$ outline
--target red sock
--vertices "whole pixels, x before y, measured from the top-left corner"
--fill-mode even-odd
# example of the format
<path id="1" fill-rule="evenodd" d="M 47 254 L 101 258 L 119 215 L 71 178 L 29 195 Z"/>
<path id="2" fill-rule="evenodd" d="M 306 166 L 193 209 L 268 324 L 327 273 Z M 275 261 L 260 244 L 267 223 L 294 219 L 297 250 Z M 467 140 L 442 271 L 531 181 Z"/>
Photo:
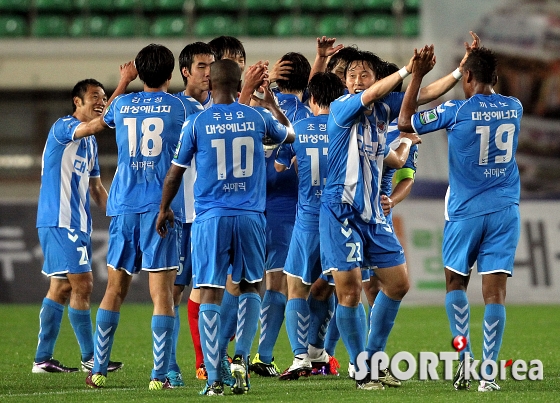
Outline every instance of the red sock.
<path id="1" fill-rule="evenodd" d="M 199 319 L 200 304 L 193 301 L 189 299 L 187 304 L 188 318 L 190 330 L 195 352 L 195 356 L 196 368 L 199 368 L 203 362 L 203 355 L 201 346 L 199 329 L 198 325 Z"/>

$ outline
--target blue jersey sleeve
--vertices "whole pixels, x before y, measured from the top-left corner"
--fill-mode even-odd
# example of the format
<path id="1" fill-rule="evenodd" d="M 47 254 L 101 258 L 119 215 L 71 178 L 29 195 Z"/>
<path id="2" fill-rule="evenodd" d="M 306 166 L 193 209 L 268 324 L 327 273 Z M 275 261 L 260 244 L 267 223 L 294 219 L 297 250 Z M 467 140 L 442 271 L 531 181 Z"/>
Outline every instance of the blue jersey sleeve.
<path id="1" fill-rule="evenodd" d="M 110 128 L 114 129 L 115 127 L 115 109 L 118 102 L 122 97 L 122 95 L 116 97 L 106 110 L 103 116 L 103 120 L 107 125 Z"/>
<path id="2" fill-rule="evenodd" d="M 292 164 L 291 163 L 292 159 L 295 155 L 295 153 L 292 144 L 283 144 L 279 147 L 278 152 L 275 161 L 289 168 L 290 168 Z"/>
<path id="3" fill-rule="evenodd" d="M 412 117 L 411 121 L 414 131 L 418 134 L 423 134 L 447 128 L 455 122 L 458 110 L 465 101 L 448 101 L 435 108 L 415 113 Z"/>
<path id="4" fill-rule="evenodd" d="M 173 164 L 183 167 L 189 167 L 194 154 L 196 151 L 196 137 L 194 128 L 195 128 L 194 124 L 196 119 L 199 115 L 198 113 L 196 116 L 191 116 L 184 124 L 182 128 L 179 142 L 172 161 Z"/>
<path id="5" fill-rule="evenodd" d="M 58 120 L 54 125 L 53 136 L 58 142 L 62 144 L 66 144 L 74 140 L 73 136 L 77 128 L 82 122 L 71 116 L 69 116 Z M 79 141 L 80 139 L 76 140 Z"/>
<path id="6" fill-rule="evenodd" d="M 267 109 L 260 107 L 256 107 L 253 109 L 257 110 L 262 117 L 264 121 L 266 129 L 266 136 L 270 137 L 270 138 L 277 143 L 283 143 L 286 138 L 288 134 L 286 126 L 282 125 Z"/>
<path id="7" fill-rule="evenodd" d="M 364 111 L 368 109 L 362 102 L 362 98 L 361 94 L 354 95 L 350 94 L 347 94 L 340 97 L 331 103 L 330 115 L 336 125 L 343 128 L 350 128 L 358 116 Z"/>

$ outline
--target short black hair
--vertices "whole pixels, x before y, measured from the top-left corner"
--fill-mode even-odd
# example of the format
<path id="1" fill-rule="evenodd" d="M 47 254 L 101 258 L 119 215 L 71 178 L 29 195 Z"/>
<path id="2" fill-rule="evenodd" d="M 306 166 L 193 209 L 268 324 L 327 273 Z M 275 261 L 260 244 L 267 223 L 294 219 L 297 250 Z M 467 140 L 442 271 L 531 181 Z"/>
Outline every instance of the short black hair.
<path id="1" fill-rule="evenodd" d="M 314 101 L 320 108 L 328 108 L 332 102 L 344 94 L 345 86 L 336 74 L 328 72 L 319 72 L 314 75 L 309 82 L 308 89 L 310 97 L 313 97 Z"/>
<path id="2" fill-rule="evenodd" d="M 187 68 L 190 74 L 193 62 L 196 55 L 207 55 L 216 56 L 211 46 L 206 43 L 199 41 L 186 45 L 181 52 L 179 56 L 179 65 L 183 81 L 185 86 L 187 83 L 187 79 L 182 72 L 183 68 Z"/>
<path id="3" fill-rule="evenodd" d="M 292 70 L 287 75 L 288 79 L 278 79 L 276 82 L 280 91 L 289 91 L 302 92 L 307 88 L 307 84 L 309 80 L 309 76 L 311 72 L 311 66 L 308 60 L 303 54 L 296 52 L 288 52 L 279 61 L 290 61 Z"/>
<path id="4" fill-rule="evenodd" d="M 394 63 L 385 61 L 381 67 L 380 70 L 380 74 L 379 79 L 387 77 L 396 72 L 399 71 L 399 67 Z M 402 80 L 393 90 L 393 92 L 401 92 L 402 90 Z"/>
<path id="5" fill-rule="evenodd" d="M 74 87 L 71 94 L 72 100 L 73 112 L 77 111 L 76 110 L 76 106 L 73 101 L 74 97 L 79 97 L 84 102 L 84 96 L 87 91 L 89 86 L 100 87 L 105 91 L 103 84 L 96 80 L 91 78 L 88 79 L 85 79 L 78 82 Z"/>
<path id="6" fill-rule="evenodd" d="M 484 47 L 481 47 L 472 49 L 463 66 L 463 71 L 471 71 L 474 76 L 475 80 L 481 83 L 494 85 L 497 80 L 497 71 L 498 61 L 493 51 Z"/>
<path id="7" fill-rule="evenodd" d="M 352 46 L 347 46 L 341 49 L 336 53 L 332 55 L 327 64 L 327 71 L 331 72 L 341 60 L 347 63 L 351 59 L 352 59 L 355 54 L 359 52 L 359 51 L 356 45 L 350 45 Z"/>
<path id="8" fill-rule="evenodd" d="M 223 59 L 215 62 L 211 65 L 210 74 L 210 79 L 213 90 L 218 89 L 229 91 L 237 91 L 239 87 L 241 78 L 241 70 L 239 66 L 235 61 L 228 59 Z"/>
<path id="9" fill-rule="evenodd" d="M 159 88 L 169 79 L 174 69 L 175 61 L 173 53 L 165 46 L 157 44 L 150 44 L 142 49 L 137 55 L 135 59 L 135 64 L 140 80 L 146 84 L 150 88 Z"/>
<path id="10" fill-rule="evenodd" d="M 380 78 L 383 71 L 383 66 L 385 61 L 378 56 L 372 52 L 368 51 L 359 51 L 356 53 L 351 55 L 350 59 L 347 60 L 347 64 L 344 73 L 344 77 L 346 77 L 349 66 L 354 62 L 361 62 L 367 65 L 376 75 L 376 79 Z"/>
<path id="11" fill-rule="evenodd" d="M 222 36 L 215 38 L 208 43 L 211 47 L 215 54 L 216 60 L 222 60 L 225 55 L 229 54 L 233 56 L 241 56 L 246 60 L 246 53 L 244 48 L 240 40 L 232 36 Z"/>

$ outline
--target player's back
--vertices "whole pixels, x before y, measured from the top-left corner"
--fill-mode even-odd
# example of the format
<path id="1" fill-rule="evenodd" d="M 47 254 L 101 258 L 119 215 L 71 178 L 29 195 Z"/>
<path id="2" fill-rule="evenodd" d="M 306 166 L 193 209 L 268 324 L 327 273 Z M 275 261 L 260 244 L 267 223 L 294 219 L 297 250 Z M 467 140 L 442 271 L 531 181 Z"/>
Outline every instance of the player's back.
<path id="1" fill-rule="evenodd" d="M 302 119 L 312 116 L 312 112 L 306 105 L 302 103 L 296 95 L 292 94 L 286 94 L 279 92 L 275 93 L 278 101 L 278 105 L 284 114 L 292 124 Z"/>
<path id="2" fill-rule="evenodd" d="M 263 109 L 259 112 L 253 108 L 235 102 L 230 104 L 215 104 L 208 109 L 192 117 L 192 130 L 195 136 L 196 148 L 197 177 L 194 187 L 196 217 L 206 217 L 222 215 L 238 215 L 264 211 L 266 182 L 265 173 L 265 160 L 262 139 L 269 129 L 261 113 L 270 113 Z M 191 134 L 184 132 L 183 137 Z M 186 127 L 190 131 L 190 126 Z"/>
<path id="3" fill-rule="evenodd" d="M 181 129 L 186 117 L 185 108 L 181 100 L 173 95 L 163 92 L 139 92 L 121 96 L 115 99 L 108 109 L 104 119 L 110 127 L 116 127 L 116 138 L 118 150 L 118 167 L 109 194 L 107 209 L 107 216 L 158 210 L 161 199 L 161 189 L 179 139 Z M 172 209 L 182 215 L 183 207 L 182 195 L 174 199 Z"/>
<path id="4" fill-rule="evenodd" d="M 97 158 L 97 144 L 94 136 L 73 140 L 73 134 L 81 122 L 73 116 L 66 116 L 57 120 L 49 132 L 42 157 L 41 186 L 38 204 L 37 227 L 59 227 L 77 229 L 87 233 L 91 233 L 91 217 L 89 205 L 89 177 L 99 177 L 100 173 Z"/>
<path id="5" fill-rule="evenodd" d="M 302 120 L 294 124 L 294 131 L 296 135 L 294 143 L 281 146 L 277 159 L 282 164 L 289 166 L 291 161 L 291 157 L 295 155 L 297 159 L 298 185 L 298 218 L 307 215 L 314 215 L 318 219 L 322 192 L 326 181 L 327 171 L 327 163 L 329 139 L 327 132 L 327 125 L 328 115 L 313 116 Z"/>

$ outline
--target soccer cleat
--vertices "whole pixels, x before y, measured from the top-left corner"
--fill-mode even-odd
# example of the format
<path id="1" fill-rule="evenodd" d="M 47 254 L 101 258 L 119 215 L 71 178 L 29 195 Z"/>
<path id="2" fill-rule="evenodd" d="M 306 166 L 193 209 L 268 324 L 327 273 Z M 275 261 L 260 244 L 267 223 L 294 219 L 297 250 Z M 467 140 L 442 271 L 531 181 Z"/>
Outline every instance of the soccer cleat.
<path id="1" fill-rule="evenodd" d="M 258 352 L 252 361 L 250 367 L 249 365 L 249 370 L 254 372 L 259 375 L 265 377 L 276 377 L 280 375 L 280 371 L 278 367 L 275 363 L 273 356 L 271 363 L 265 363 L 261 361 Z"/>
<path id="2" fill-rule="evenodd" d="M 221 358 L 220 371 L 220 372 L 223 384 L 228 385 L 226 386 L 232 387 L 234 386 L 236 381 L 232 374 L 231 365 L 227 355 Z"/>
<path id="3" fill-rule="evenodd" d="M 402 382 L 398 379 L 394 377 L 391 373 L 387 367 L 386 369 L 380 370 L 379 373 L 378 380 L 385 386 L 398 387 L 402 386 Z"/>
<path id="4" fill-rule="evenodd" d="M 78 372 L 78 368 L 67 367 L 62 364 L 57 360 L 51 358 L 51 359 L 40 362 L 33 362 L 32 373 L 63 373 Z"/>
<path id="5" fill-rule="evenodd" d="M 348 369 L 348 377 L 352 379 L 356 378 L 355 377 L 355 369 L 354 364 L 350 363 L 349 362 Z"/>
<path id="6" fill-rule="evenodd" d="M 231 364 L 231 371 L 235 380 L 235 382 L 231 389 L 234 394 L 245 394 L 249 389 L 248 372 L 246 363 L 244 359 L 239 355 L 235 355 Z"/>
<path id="7" fill-rule="evenodd" d="M 205 386 L 202 391 L 199 392 L 199 395 L 214 396 L 223 396 L 224 392 L 222 383 L 218 381 L 214 381 L 210 386 L 207 382 Z"/>
<path id="8" fill-rule="evenodd" d="M 149 390 L 153 391 L 156 390 L 169 389 L 173 389 L 173 387 L 170 382 L 168 378 L 165 379 L 165 381 L 160 381 L 159 379 L 155 378 L 150 381 L 149 386 Z"/>
<path id="9" fill-rule="evenodd" d="M 124 364 L 122 362 L 114 361 L 109 361 L 108 367 L 107 368 L 107 372 L 112 372 L 117 371 L 122 368 Z M 88 372 L 93 370 L 94 363 L 94 359 L 93 357 L 89 360 L 84 362 L 83 360 L 81 363 L 81 367 L 83 372 Z"/>
<path id="10" fill-rule="evenodd" d="M 340 365 L 337 360 L 337 359 L 329 355 L 324 349 L 320 356 L 316 358 L 310 358 L 312 366 L 312 375 L 330 375 L 339 376 L 338 369 Z"/>
<path id="11" fill-rule="evenodd" d="M 487 392 L 496 391 L 501 389 L 499 385 L 494 381 L 491 381 L 481 380 L 477 390 L 480 392 Z"/>
<path id="12" fill-rule="evenodd" d="M 465 371 L 464 360 L 460 362 L 454 377 L 453 381 L 453 385 L 456 390 L 466 390 L 470 389 L 471 384 L 471 380 L 467 380 L 465 377 Z"/>
<path id="13" fill-rule="evenodd" d="M 86 378 L 85 382 L 88 387 L 96 389 L 97 388 L 102 388 L 105 386 L 107 377 L 101 373 L 97 373 L 93 374 L 90 370 Z"/>
<path id="14" fill-rule="evenodd" d="M 363 390 L 383 390 L 385 389 L 383 385 L 383 383 L 378 380 L 371 380 L 371 379 L 369 372 L 363 380 L 356 380 L 356 389 Z"/>
<path id="15" fill-rule="evenodd" d="M 196 371 L 196 378 L 200 380 L 206 380 L 208 379 L 208 375 L 204 363 L 202 363 Z"/>
<path id="16" fill-rule="evenodd" d="M 185 384 L 182 378 L 182 376 L 181 372 L 170 370 L 172 371 L 168 371 L 167 376 L 168 379 L 172 387 L 181 387 L 185 386 Z"/>
<path id="17" fill-rule="evenodd" d="M 301 358 L 294 358 L 292 365 L 281 374 L 279 378 L 281 380 L 296 380 L 300 377 L 307 377 L 311 375 L 312 369 L 312 364 L 308 357 L 300 359 Z"/>

